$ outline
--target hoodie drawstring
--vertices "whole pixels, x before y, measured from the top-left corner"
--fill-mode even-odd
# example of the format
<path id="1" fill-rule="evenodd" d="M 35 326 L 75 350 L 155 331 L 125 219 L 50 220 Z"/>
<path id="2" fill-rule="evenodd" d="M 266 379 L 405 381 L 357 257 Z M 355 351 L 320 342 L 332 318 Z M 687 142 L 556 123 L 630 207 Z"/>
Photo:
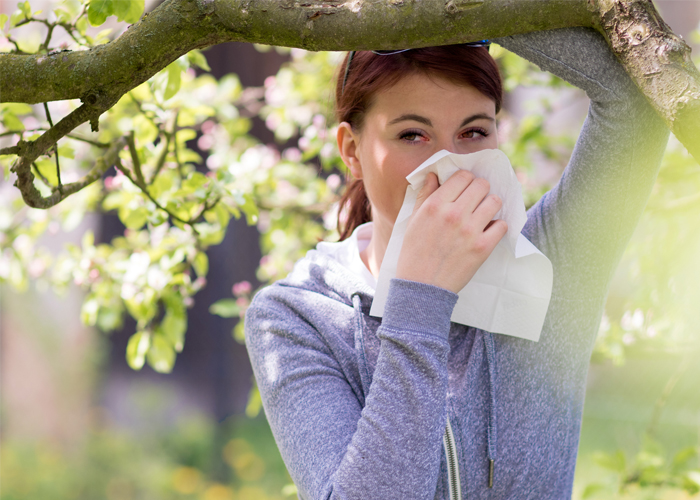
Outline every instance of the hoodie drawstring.
<path id="1" fill-rule="evenodd" d="M 495 391 L 496 377 L 496 369 L 495 344 L 493 334 L 485 331 L 483 337 L 485 346 L 488 370 L 489 410 L 489 414 L 487 428 L 487 453 L 489 464 L 488 487 L 492 489 L 493 483 L 497 443 L 497 424 L 495 412 L 496 404 L 496 395 Z"/>
<path id="2" fill-rule="evenodd" d="M 360 294 L 356 293 L 351 296 L 355 315 L 354 342 L 355 351 L 359 354 L 359 364 L 360 380 L 362 387 L 362 391 L 366 397 L 371 381 L 365 353 L 363 330 L 363 322 L 364 324 Z M 362 403 L 364 406 L 364 401 Z"/>

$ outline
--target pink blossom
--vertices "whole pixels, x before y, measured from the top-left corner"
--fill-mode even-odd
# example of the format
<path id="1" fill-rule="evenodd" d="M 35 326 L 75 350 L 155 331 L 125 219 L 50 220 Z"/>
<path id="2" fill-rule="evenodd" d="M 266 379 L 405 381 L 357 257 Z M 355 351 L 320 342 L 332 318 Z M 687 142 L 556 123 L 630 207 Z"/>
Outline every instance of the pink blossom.
<path id="1" fill-rule="evenodd" d="M 252 290 L 251 284 L 247 281 L 243 281 L 234 284 L 232 288 L 233 295 L 238 297 L 249 294 Z"/>

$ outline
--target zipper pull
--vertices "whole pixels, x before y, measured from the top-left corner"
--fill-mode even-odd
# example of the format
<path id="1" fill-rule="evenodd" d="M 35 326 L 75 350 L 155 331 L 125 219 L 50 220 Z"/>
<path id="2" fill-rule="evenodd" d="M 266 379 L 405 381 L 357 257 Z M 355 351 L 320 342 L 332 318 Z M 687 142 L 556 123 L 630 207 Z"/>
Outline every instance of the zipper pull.
<path id="1" fill-rule="evenodd" d="M 494 487 L 493 486 L 494 466 L 495 462 L 493 459 L 489 459 L 489 472 L 488 487 L 490 488 Z"/>

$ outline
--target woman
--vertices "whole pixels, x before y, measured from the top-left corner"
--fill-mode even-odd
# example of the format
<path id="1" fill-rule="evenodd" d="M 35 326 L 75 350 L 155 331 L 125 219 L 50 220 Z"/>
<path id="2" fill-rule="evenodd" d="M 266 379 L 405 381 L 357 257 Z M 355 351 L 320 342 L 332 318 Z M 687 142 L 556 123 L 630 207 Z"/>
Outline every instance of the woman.
<path id="1" fill-rule="evenodd" d="M 496 42 L 584 89 L 592 100 L 589 114 L 570 162 L 559 183 L 530 210 L 522 233 L 552 261 L 554 273 L 552 296 L 539 343 L 449 323 L 458 290 L 466 284 L 506 231 L 504 221 L 489 222 L 500 206 L 484 182 L 460 172 L 441 185 L 429 176 L 410 221 L 382 319 L 369 316 L 374 282 L 406 188 L 405 176 L 441 148 L 461 154 L 497 147 L 495 118 L 500 104 L 500 82 L 484 47 L 418 49 L 391 55 L 357 54 L 337 88 L 339 152 L 357 180 L 350 193 L 350 225 L 341 244 L 322 244 L 298 263 L 289 277 L 258 293 L 246 315 L 246 340 L 266 414 L 300 498 L 423 499 L 437 498 L 560 499 L 571 496 L 588 364 L 611 274 L 632 232 L 652 186 L 669 133 L 643 99 L 598 34 L 586 29 L 568 29 L 504 38 Z M 355 228 L 371 216 L 373 223 Z"/>

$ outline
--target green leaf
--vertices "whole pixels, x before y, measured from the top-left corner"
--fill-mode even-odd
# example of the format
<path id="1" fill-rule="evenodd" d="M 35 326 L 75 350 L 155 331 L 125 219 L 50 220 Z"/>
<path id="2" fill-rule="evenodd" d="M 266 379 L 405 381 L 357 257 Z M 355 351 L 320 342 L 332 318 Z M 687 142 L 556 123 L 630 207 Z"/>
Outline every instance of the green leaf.
<path id="1" fill-rule="evenodd" d="M 104 332 L 114 331 L 121 327 L 123 322 L 122 310 L 121 308 L 117 309 L 101 307 L 97 319 L 97 326 Z"/>
<path id="2" fill-rule="evenodd" d="M 64 144 L 64 145 L 59 146 L 58 151 L 60 156 L 65 158 L 74 159 L 75 155 L 74 153 L 74 149 L 68 144 Z"/>
<path id="3" fill-rule="evenodd" d="M 75 24 L 76 28 L 81 35 L 85 36 L 87 31 L 88 25 L 88 21 L 86 17 L 81 17 Z"/>
<path id="4" fill-rule="evenodd" d="M 697 486 L 700 487 L 700 471 L 688 471 L 685 476 L 688 480 L 689 481 L 693 483 Z"/>
<path id="5" fill-rule="evenodd" d="M 687 447 L 682 449 L 674 456 L 672 466 L 674 470 L 678 470 L 687 464 L 691 459 L 695 458 L 698 454 L 696 447 Z"/>
<path id="6" fill-rule="evenodd" d="M 6 14 L 0 14 L 0 34 L 4 36 L 5 32 L 5 25 L 9 18 L 10 17 Z"/>
<path id="7" fill-rule="evenodd" d="M 585 500 L 590 498 L 594 496 L 598 493 L 606 489 L 604 485 L 596 483 L 594 483 L 586 486 L 582 494 L 581 498 Z"/>
<path id="8" fill-rule="evenodd" d="M 198 67 L 206 71 L 211 71 L 211 69 L 204 54 L 199 50 L 194 50 L 190 51 L 187 55 L 188 60 L 190 64 Z"/>
<path id="9" fill-rule="evenodd" d="M 27 19 L 31 17 L 31 9 L 32 11 L 30 4 L 28 0 L 25 0 L 27 1 L 18 4 L 18 6 L 22 11 Z"/>
<path id="10" fill-rule="evenodd" d="M 227 229 L 230 218 L 230 214 L 228 210 L 223 206 L 223 203 L 218 203 L 213 210 L 217 220 L 220 226 L 223 230 Z M 210 212 L 207 212 L 206 216 Z"/>
<path id="11" fill-rule="evenodd" d="M 178 142 L 184 145 L 186 142 L 196 138 L 197 134 L 196 131 L 190 128 L 188 128 L 179 130 L 176 134 L 176 137 Z"/>
<path id="12" fill-rule="evenodd" d="M 155 140 L 159 133 L 158 129 L 147 117 L 142 114 L 139 114 L 133 118 L 133 123 L 135 135 L 139 142 L 143 144 L 151 143 Z"/>
<path id="13" fill-rule="evenodd" d="M 126 300 L 124 302 L 130 314 L 136 319 L 139 324 L 144 325 L 153 319 L 158 310 L 155 298 L 154 292 L 151 288 L 147 288 L 137 295 L 138 299 L 134 298 Z"/>
<path id="14" fill-rule="evenodd" d="M 173 294 L 174 298 L 166 298 L 166 313 L 160 326 L 159 330 L 162 334 L 171 344 L 177 352 L 181 352 L 184 345 L 184 337 L 187 327 L 187 314 L 180 296 Z"/>
<path id="15" fill-rule="evenodd" d="M 181 190 L 186 193 L 190 194 L 193 193 L 208 183 L 211 180 L 203 174 L 197 171 L 193 172 L 183 181 Z"/>
<path id="16" fill-rule="evenodd" d="M 130 202 L 134 195 L 133 193 L 129 193 L 122 190 L 110 192 L 106 197 L 103 202 L 103 210 L 108 211 L 113 210 L 119 208 L 123 205 L 126 205 Z M 42 168 L 42 174 L 44 171 Z"/>
<path id="17" fill-rule="evenodd" d="M 3 117 L 2 121 L 5 127 L 10 131 L 21 131 L 25 130 L 24 124 L 19 119 L 14 113 L 6 112 Z"/>
<path id="18" fill-rule="evenodd" d="M 147 353 L 148 364 L 156 371 L 160 373 L 170 373 L 174 365 L 176 354 L 168 340 L 161 335 L 154 335 L 152 341 L 150 348 Z"/>
<path id="19" fill-rule="evenodd" d="M 72 20 L 72 15 L 68 11 L 64 9 L 59 7 L 60 8 L 55 8 L 53 11 L 57 18 L 57 21 L 61 23 L 70 23 Z"/>
<path id="20" fill-rule="evenodd" d="M 94 240 L 95 242 L 94 234 L 92 230 L 87 230 L 84 234 L 81 240 L 81 245 L 84 251 L 93 247 L 94 247 Z"/>
<path id="21" fill-rule="evenodd" d="M 167 67 L 167 71 L 168 75 L 167 83 L 164 94 L 164 100 L 167 100 L 174 96 L 180 89 L 181 81 L 182 66 L 176 62 L 172 63 Z"/>
<path id="22" fill-rule="evenodd" d="M 130 367 L 135 370 L 140 370 L 143 366 L 145 362 L 145 357 L 149 349 L 151 341 L 151 336 L 149 332 L 141 331 L 132 335 L 128 342 L 126 352 L 126 360 Z"/>
<path id="23" fill-rule="evenodd" d="M 81 321 L 86 325 L 91 326 L 95 325 L 98 317 L 99 309 L 99 302 L 95 297 L 91 297 L 84 301 L 81 310 Z"/>
<path id="24" fill-rule="evenodd" d="M 16 10 L 11 14 L 10 19 L 8 31 L 15 27 L 17 24 L 25 19 L 25 15 L 23 11 L 21 10 Z"/>
<path id="25" fill-rule="evenodd" d="M 593 456 L 594 461 L 600 466 L 607 469 L 617 472 L 621 474 L 625 472 L 626 464 L 626 459 L 623 451 L 619 450 L 614 453 L 606 453 L 602 452 L 596 453 Z"/>
<path id="26" fill-rule="evenodd" d="M 156 178 L 150 185 L 150 193 L 155 199 L 159 199 L 161 195 L 171 190 L 173 186 L 173 177 L 170 171 L 161 171 Z"/>
<path id="27" fill-rule="evenodd" d="M 226 318 L 237 317 L 239 316 L 240 308 L 236 303 L 236 299 L 230 298 L 221 299 L 210 306 L 209 311 L 210 313 Z"/>
<path id="28" fill-rule="evenodd" d="M 36 161 L 36 167 L 39 171 L 47 180 L 51 185 L 55 186 L 58 184 L 58 180 L 55 163 L 55 159 L 42 159 Z"/>
<path id="29" fill-rule="evenodd" d="M 88 20 L 91 25 L 96 27 L 101 25 L 105 22 L 107 17 L 114 14 L 114 4 L 113 0 L 90 0 L 87 13 L 88 13 Z M 119 0 L 116 1 L 119 3 Z"/>
<path id="30" fill-rule="evenodd" d="M 124 21 L 131 24 L 136 23 L 140 18 L 144 11 L 145 5 L 145 0 L 117 0 L 113 5 L 114 14 L 116 15 L 119 22 Z"/>
<path id="31" fill-rule="evenodd" d="M 144 207 L 139 207 L 132 209 L 122 206 L 119 210 L 119 218 L 126 227 L 130 229 L 140 229 L 146 222 L 150 212 Z"/>
<path id="32" fill-rule="evenodd" d="M 208 257 L 207 257 L 206 253 L 200 251 L 197 254 L 193 262 L 193 266 L 196 272 L 198 277 L 205 277 L 208 271 L 209 267 Z"/>
<path id="33" fill-rule="evenodd" d="M 250 418 L 253 418 L 257 416 L 262 408 L 262 402 L 260 394 L 257 385 L 253 385 L 250 391 L 245 411 L 246 415 Z"/>
<path id="34" fill-rule="evenodd" d="M 244 195 L 245 203 L 240 207 L 246 216 L 248 226 L 251 226 L 257 224 L 259 214 L 258 209 L 253 199 L 249 194 Z"/>

